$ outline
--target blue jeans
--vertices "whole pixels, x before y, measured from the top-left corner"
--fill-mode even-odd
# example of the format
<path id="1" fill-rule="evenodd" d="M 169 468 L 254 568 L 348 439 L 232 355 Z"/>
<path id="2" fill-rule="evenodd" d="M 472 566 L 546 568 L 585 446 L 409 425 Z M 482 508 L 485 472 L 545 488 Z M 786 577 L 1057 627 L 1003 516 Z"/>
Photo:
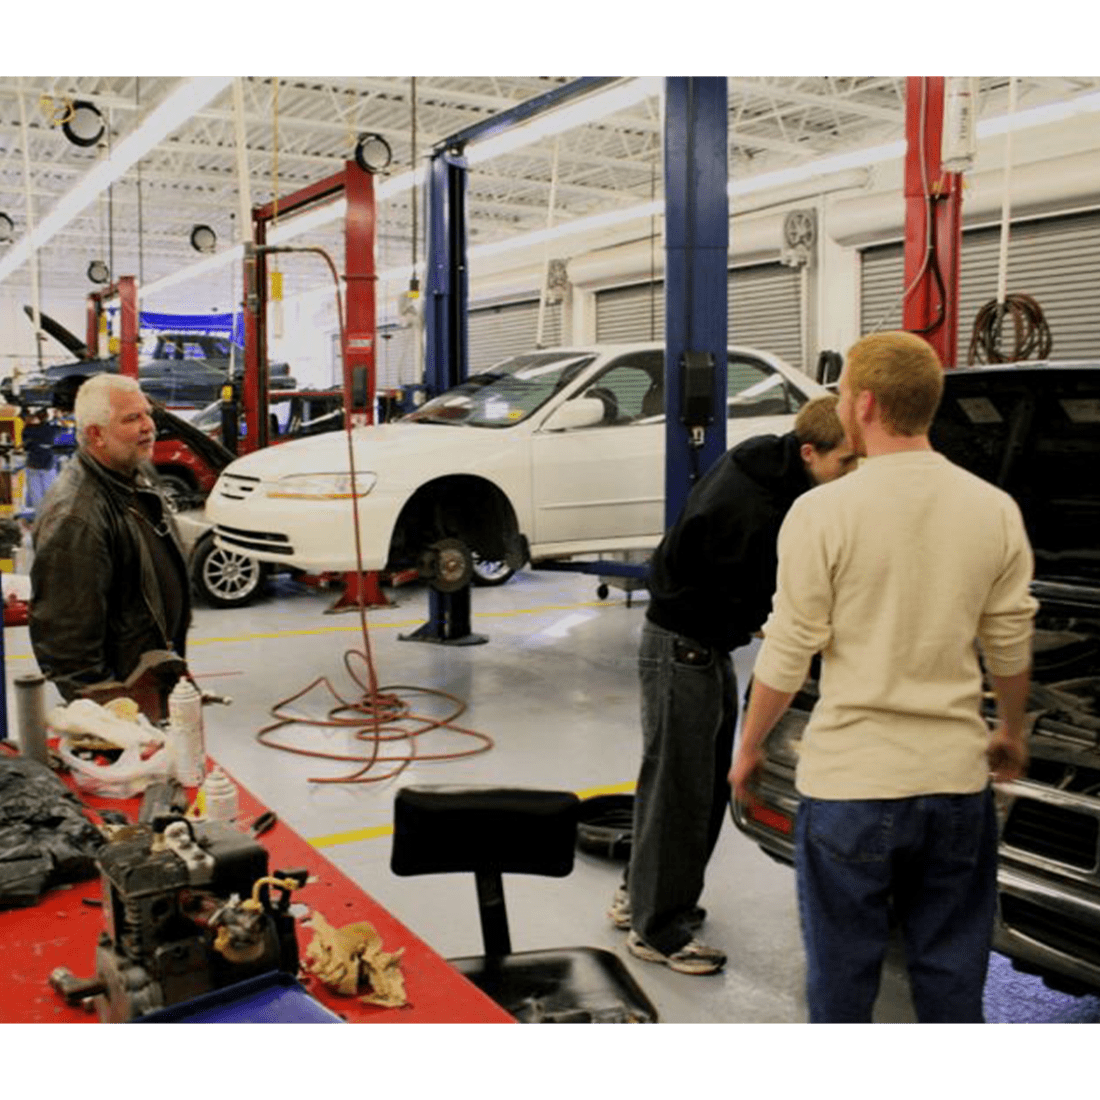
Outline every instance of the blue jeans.
<path id="1" fill-rule="evenodd" d="M 798 900 L 807 961 L 807 998 L 811 1022 L 870 1022 L 889 937 L 891 913 L 896 919 L 903 935 L 912 996 L 919 1022 L 983 1022 L 982 1000 L 991 944 L 996 901 L 997 829 L 991 788 L 977 794 L 924 796 L 898 799 L 836 801 L 802 798 L 796 822 L 796 861 Z"/>
<path id="2" fill-rule="evenodd" d="M 704 872 L 729 809 L 730 790 L 728 780 L 737 714 L 737 689 L 729 653 L 710 648 L 645 621 L 639 655 L 641 697 L 642 761 L 635 795 L 631 856 L 626 883 L 630 894 L 633 930 L 649 945 L 664 954 L 675 953 L 693 937 L 687 919 L 704 889 Z"/>

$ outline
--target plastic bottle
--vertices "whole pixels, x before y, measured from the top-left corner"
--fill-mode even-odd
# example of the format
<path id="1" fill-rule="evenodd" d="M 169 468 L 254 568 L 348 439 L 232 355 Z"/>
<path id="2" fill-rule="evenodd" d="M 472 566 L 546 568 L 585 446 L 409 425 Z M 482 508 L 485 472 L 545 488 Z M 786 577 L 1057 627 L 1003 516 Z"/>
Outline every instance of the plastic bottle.
<path id="1" fill-rule="evenodd" d="M 202 786 L 205 805 L 206 820 L 232 822 L 238 814 L 238 792 L 235 784 L 220 768 L 215 766 L 206 777 Z"/>
<path id="2" fill-rule="evenodd" d="M 202 784 L 206 771 L 206 757 L 201 694 L 191 681 L 181 678 L 171 692 L 168 701 L 170 739 L 176 778 L 184 787 L 196 787 Z"/>

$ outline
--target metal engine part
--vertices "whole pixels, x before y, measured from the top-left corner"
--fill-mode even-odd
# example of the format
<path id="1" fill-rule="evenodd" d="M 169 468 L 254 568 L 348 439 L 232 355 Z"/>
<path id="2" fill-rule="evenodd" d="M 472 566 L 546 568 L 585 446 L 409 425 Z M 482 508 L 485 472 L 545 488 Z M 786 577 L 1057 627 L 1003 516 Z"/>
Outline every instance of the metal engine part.
<path id="1" fill-rule="evenodd" d="M 98 861 L 102 877 L 105 930 L 101 933 L 96 954 L 96 979 L 83 983 L 66 974 L 54 974 L 50 984 L 69 999 L 92 994 L 103 1022 L 125 1022 L 271 970 L 298 972 L 298 950 L 294 919 L 289 912 L 290 890 L 305 883 L 306 871 L 287 871 L 268 876 L 268 852 L 252 838 L 221 822 L 194 823 L 178 815 L 171 815 L 123 829 L 101 850 Z"/>

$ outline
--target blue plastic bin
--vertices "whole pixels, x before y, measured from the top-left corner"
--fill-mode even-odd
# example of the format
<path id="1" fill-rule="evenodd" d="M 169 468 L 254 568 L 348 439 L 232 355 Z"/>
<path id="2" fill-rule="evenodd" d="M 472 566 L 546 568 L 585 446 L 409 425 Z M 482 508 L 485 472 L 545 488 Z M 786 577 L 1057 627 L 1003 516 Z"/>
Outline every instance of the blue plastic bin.
<path id="1" fill-rule="evenodd" d="M 291 975 L 280 971 L 273 971 L 210 992 L 187 1001 L 148 1013 L 131 1022 L 144 1023 L 344 1023 L 340 1017 L 318 1001 Z"/>

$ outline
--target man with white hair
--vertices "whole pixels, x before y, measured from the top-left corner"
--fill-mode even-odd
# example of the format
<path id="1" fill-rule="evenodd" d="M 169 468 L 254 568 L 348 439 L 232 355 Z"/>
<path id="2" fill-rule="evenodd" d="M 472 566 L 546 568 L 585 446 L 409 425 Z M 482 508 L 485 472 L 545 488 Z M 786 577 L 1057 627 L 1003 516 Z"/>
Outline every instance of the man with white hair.
<path id="1" fill-rule="evenodd" d="M 190 620 L 190 595 L 186 560 L 171 513 L 156 487 L 151 461 L 156 432 L 148 401 L 133 378 L 106 373 L 94 376 L 80 387 L 74 405 L 78 450 L 45 495 L 33 530 L 34 552 L 29 623 L 30 638 L 40 669 L 67 700 L 88 696 L 99 703 L 123 695 L 134 698 L 153 721 L 163 717 L 167 694 L 184 670 L 185 639 Z"/>

